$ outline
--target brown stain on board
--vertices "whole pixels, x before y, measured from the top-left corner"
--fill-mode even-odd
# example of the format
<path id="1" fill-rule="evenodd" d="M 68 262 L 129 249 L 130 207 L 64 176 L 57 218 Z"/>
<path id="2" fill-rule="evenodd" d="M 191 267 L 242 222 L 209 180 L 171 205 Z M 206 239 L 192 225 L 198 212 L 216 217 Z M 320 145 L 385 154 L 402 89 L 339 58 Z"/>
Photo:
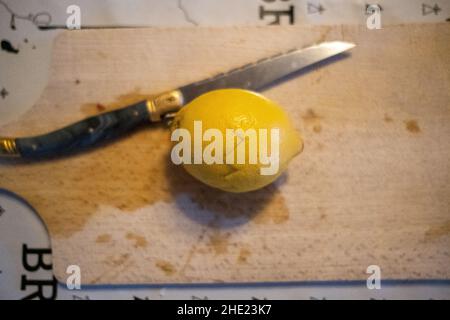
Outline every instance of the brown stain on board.
<path id="1" fill-rule="evenodd" d="M 415 120 L 407 120 L 409 121 L 405 121 L 405 126 L 408 131 L 414 134 L 420 133 L 421 131 L 421 130 L 419 126 L 417 121 Z"/>
<path id="2" fill-rule="evenodd" d="M 322 126 L 318 124 L 313 126 L 313 131 L 316 133 L 320 133 L 322 130 Z"/>
<path id="3" fill-rule="evenodd" d="M 247 263 L 248 261 L 249 256 L 251 255 L 251 251 L 246 248 L 241 248 L 239 254 L 237 258 L 237 262 L 241 264 Z"/>
<path id="4" fill-rule="evenodd" d="M 322 117 L 317 114 L 313 109 L 307 109 L 307 111 L 302 115 L 302 119 L 308 124 L 312 124 L 322 119 Z"/>
<path id="5" fill-rule="evenodd" d="M 430 227 L 425 233 L 425 241 L 431 241 L 444 236 L 449 236 L 450 234 L 450 220 L 446 222 L 437 226 Z"/>
<path id="6" fill-rule="evenodd" d="M 215 255 L 226 254 L 228 251 L 229 242 L 230 234 L 228 233 L 222 233 L 218 231 L 212 233 L 209 237 L 209 241 L 208 245 L 212 248 L 215 254 Z"/>
<path id="7" fill-rule="evenodd" d="M 323 117 L 318 115 L 313 109 L 307 109 L 307 110 L 301 117 L 306 127 L 308 127 L 312 128 L 312 131 L 317 134 L 321 132 L 322 130 L 321 119 L 322 121 Z"/>
<path id="8" fill-rule="evenodd" d="M 128 253 L 121 253 L 123 254 L 119 254 L 112 256 L 109 257 L 103 261 L 106 264 L 110 266 L 117 267 L 118 267 L 126 263 L 130 257 L 130 254 Z"/>
<path id="9" fill-rule="evenodd" d="M 170 262 L 163 260 L 159 260 L 155 262 L 156 267 L 157 267 L 161 270 L 168 276 L 170 276 L 176 273 L 176 269 L 175 268 Z"/>
<path id="10" fill-rule="evenodd" d="M 107 243 L 111 241 L 112 238 L 110 234 L 102 234 L 97 237 L 95 242 L 101 244 Z"/>
<path id="11" fill-rule="evenodd" d="M 198 222 L 207 224 L 212 218 L 222 220 L 241 218 L 258 223 L 282 223 L 288 220 L 289 212 L 282 195 L 274 184 L 253 192 L 238 194 L 224 192 L 204 185 L 186 173 L 182 167 L 173 165 L 170 159 L 170 131 L 165 125 L 151 125 L 147 128 L 142 128 L 112 142 L 103 144 L 81 152 L 37 162 L 18 159 L 1 162 L 0 171 L 1 187 L 21 195 L 43 216 L 52 237 L 67 238 L 83 229 L 88 220 L 97 212 L 100 206 L 119 208 L 125 214 L 131 213 L 138 209 L 161 201 L 178 205 L 183 213 L 195 220 L 199 217 L 198 212 L 192 212 L 178 201 L 178 196 L 183 194 L 188 196 L 202 212 L 202 217 Z M 102 105 L 106 111 L 149 98 L 137 89 L 129 93 L 118 96 L 115 102 Z M 87 117 L 103 111 L 99 109 L 97 102 L 81 107 Z"/>
<path id="12" fill-rule="evenodd" d="M 384 115 L 384 120 L 386 123 L 390 123 L 393 122 L 393 118 L 392 118 L 387 114 Z"/>
<path id="13" fill-rule="evenodd" d="M 262 212 L 258 214 L 253 217 L 252 221 L 257 224 L 272 224 L 270 223 L 278 224 L 286 223 L 289 219 L 290 214 L 288 209 L 286 205 L 284 197 L 280 193 L 276 193 L 271 200 L 269 204 Z"/>
<path id="14" fill-rule="evenodd" d="M 105 106 L 101 104 L 98 104 L 97 103 L 96 108 L 98 112 L 102 112 L 106 110 L 106 107 Z"/>
<path id="15" fill-rule="evenodd" d="M 148 242 L 145 237 L 137 234 L 131 233 L 127 233 L 125 238 L 135 243 L 132 245 L 136 248 L 143 248 L 147 247 L 148 243 Z"/>
<path id="16" fill-rule="evenodd" d="M 126 269 L 134 262 L 130 258 L 130 253 L 120 253 L 115 255 L 110 256 L 101 262 L 107 266 L 108 266 L 107 270 L 98 276 L 94 278 L 91 282 L 93 284 L 103 282 L 107 279 L 112 279 L 116 277 L 119 273 L 126 272 Z"/>

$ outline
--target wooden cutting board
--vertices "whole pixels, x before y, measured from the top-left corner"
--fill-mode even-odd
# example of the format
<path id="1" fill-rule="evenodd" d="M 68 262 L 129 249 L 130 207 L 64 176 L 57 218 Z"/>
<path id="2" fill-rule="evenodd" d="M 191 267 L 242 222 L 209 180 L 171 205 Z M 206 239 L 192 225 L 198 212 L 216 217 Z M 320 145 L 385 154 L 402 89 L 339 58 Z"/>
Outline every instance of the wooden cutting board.
<path id="1" fill-rule="evenodd" d="M 17 160 L 0 162 L 0 187 L 14 192 L 34 207 L 48 227 L 52 243 L 55 275 L 61 281 L 65 281 L 67 265 L 80 265 L 83 283 L 157 283 L 352 280 L 365 279 L 368 265 L 379 265 L 384 279 L 450 279 L 450 25 L 442 25 L 407 25 L 371 31 L 363 27 L 281 27 L 91 30 L 62 33 L 54 43 L 50 79 L 46 89 L 34 107 L 16 121 L 0 128 L 0 135 L 30 135 L 46 132 L 82 118 L 136 101 L 146 97 L 289 49 L 327 40 L 345 40 L 357 43 L 350 56 L 281 84 L 264 93 L 285 108 L 304 137 L 305 151 L 292 162 L 287 173 L 274 184 L 259 191 L 237 195 L 216 191 L 196 181 L 169 161 L 169 132 L 164 126 L 150 127 L 117 141 L 77 155 L 35 163 Z"/>

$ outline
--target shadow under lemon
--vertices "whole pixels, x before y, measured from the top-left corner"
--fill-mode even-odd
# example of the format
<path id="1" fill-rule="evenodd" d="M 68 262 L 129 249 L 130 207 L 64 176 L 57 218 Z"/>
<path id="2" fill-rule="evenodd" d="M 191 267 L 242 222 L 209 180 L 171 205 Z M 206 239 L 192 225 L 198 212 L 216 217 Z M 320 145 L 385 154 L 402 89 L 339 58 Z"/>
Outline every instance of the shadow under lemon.
<path id="1" fill-rule="evenodd" d="M 168 153 L 165 168 L 165 175 L 168 183 L 169 191 L 174 197 L 174 202 L 181 211 L 189 218 L 198 223 L 215 228 L 232 228 L 253 221 L 256 223 L 281 223 L 287 221 L 289 217 L 289 212 L 278 186 L 287 180 L 287 173 L 282 174 L 275 182 L 261 189 L 249 192 L 241 193 L 232 193 L 220 190 L 209 186 L 199 181 L 193 177 L 180 165 L 174 165 Z M 182 196 L 184 194 L 189 200 Z"/>

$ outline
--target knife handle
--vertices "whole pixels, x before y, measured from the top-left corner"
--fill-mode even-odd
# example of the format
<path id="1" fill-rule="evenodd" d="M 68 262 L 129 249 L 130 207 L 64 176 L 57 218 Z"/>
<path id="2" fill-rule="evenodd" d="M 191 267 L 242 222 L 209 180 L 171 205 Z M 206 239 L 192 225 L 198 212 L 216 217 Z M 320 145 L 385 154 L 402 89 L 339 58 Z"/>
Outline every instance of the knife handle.
<path id="1" fill-rule="evenodd" d="M 161 121 L 165 114 L 176 111 L 183 105 L 182 97 L 180 91 L 172 91 L 158 96 L 153 99 L 142 101 L 124 108 L 96 115 L 52 132 L 38 136 L 18 138 L 6 138 L 0 137 L 0 157 L 5 156 L 13 156 L 25 158 L 37 158 L 62 154 L 91 146 L 101 141 L 116 138 L 123 134 L 132 130 L 143 124 L 157 122 Z"/>

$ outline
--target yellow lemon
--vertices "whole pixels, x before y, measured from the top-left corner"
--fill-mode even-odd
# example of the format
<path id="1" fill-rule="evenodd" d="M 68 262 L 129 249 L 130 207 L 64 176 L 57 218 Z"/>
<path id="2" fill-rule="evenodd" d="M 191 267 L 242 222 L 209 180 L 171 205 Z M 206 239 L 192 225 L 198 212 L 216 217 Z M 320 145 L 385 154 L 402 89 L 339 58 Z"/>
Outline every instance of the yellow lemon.
<path id="1" fill-rule="evenodd" d="M 303 147 L 302 139 L 293 126 L 288 116 L 280 106 L 259 94 L 249 91 L 238 89 L 225 89 L 211 91 L 196 98 L 180 110 L 176 115 L 171 125 L 172 133 L 172 141 L 179 141 L 172 150 L 172 156 L 180 150 L 179 146 L 182 142 L 189 144 L 190 150 L 185 149 L 177 156 L 187 160 L 182 163 L 187 172 L 207 185 L 229 192 L 246 192 L 261 188 L 275 181 L 287 167 L 291 159 L 302 151 Z M 213 160 L 205 158 L 208 154 Z M 184 134 L 189 133 L 189 138 Z"/>

